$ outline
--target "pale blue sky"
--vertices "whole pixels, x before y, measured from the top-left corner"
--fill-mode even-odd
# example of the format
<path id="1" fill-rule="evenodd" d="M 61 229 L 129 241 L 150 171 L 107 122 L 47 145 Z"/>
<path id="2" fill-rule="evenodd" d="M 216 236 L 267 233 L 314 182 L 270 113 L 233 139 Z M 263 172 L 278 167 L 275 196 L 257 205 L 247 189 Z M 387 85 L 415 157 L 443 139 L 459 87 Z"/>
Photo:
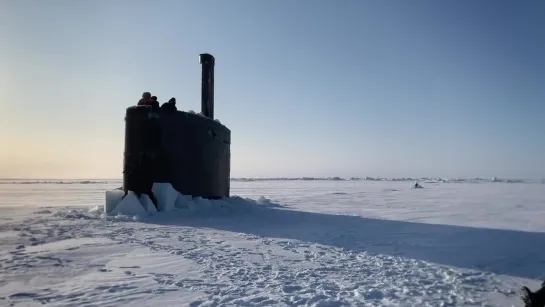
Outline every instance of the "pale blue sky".
<path id="1" fill-rule="evenodd" d="M 0 177 L 121 178 L 125 107 L 136 103 L 143 91 L 151 91 L 162 102 L 176 96 L 180 109 L 200 110 L 200 68 L 197 54 L 207 52 L 216 56 L 216 117 L 232 130 L 232 176 L 342 176 L 545 177 L 545 1 L 471 1 L 380 1 L 376 0 L 234 1 L 139 1 L 133 0 L 61 1 L 3 0 L 0 5 L 0 100 Z"/>

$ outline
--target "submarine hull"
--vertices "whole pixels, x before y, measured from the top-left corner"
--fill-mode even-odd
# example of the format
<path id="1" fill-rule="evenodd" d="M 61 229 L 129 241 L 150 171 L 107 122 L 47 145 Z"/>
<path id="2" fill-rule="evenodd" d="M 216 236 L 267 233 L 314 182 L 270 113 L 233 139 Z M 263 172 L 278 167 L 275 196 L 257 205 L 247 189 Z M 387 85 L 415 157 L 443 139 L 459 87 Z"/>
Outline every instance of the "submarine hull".
<path id="1" fill-rule="evenodd" d="M 170 183 L 179 192 L 185 195 L 214 199 L 230 196 L 230 151 L 231 131 L 225 126 L 214 120 L 197 114 L 180 111 L 165 110 L 160 108 L 154 110 L 149 106 L 133 106 L 126 109 L 125 126 L 125 142 L 123 172 L 123 190 L 144 193 L 149 193 L 154 182 L 163 183 Z"/>

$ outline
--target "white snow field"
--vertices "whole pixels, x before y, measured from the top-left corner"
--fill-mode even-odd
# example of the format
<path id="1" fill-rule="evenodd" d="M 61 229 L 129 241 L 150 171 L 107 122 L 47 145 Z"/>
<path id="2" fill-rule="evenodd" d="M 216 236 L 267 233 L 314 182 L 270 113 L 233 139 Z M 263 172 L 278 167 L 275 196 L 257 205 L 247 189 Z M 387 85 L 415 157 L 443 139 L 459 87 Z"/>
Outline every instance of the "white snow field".
<path id="1" fill-rule="evenodd" d="M 410 189 L 414 181 L 406 180 L 241 180 L 232 182 L 231 194 L 241 196 L 219 201 L 192 200 L 187 202 L 188 208 L 137 216 L 109 216 L 102 213 L 106 191 L 120 187 L 121 181 L 0 181 L 0 306 L 365 306 L 523 306 L 517 295 L 522 284 L 536 290 L 545 276 L 545 185 L 540 182 L 420 180 L 424 189 Z"/>

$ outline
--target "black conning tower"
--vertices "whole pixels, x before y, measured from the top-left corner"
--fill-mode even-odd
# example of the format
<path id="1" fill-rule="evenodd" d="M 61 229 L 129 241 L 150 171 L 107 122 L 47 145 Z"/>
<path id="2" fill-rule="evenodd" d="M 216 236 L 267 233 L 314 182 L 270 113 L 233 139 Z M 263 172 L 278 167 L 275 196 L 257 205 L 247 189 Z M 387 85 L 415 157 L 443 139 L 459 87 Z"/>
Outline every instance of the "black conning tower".
<path id="1" fill-rule="evenodd" d="M 209 54 L 200 54 L 200 61 L 202 68 L 201 91 L 201 115 L 182 111 L 169 111 L 161 109 L 153 109 L 149 106 L 134 106 L 127 108 L 125 120 L 125 141 L 123 171 L 123 187 L 125 191 L 129 190 L 146 193 L 150 189 L 153 182 L 171 183 L 175 189 L 183 194 L 213 199 L 230 196 L 230 153 L 231 131 L 225 126 L 214 120 L 214 80 L 215 58 Z M 179 99 L 178 108 L 183 107 L 183 99 Z"/>

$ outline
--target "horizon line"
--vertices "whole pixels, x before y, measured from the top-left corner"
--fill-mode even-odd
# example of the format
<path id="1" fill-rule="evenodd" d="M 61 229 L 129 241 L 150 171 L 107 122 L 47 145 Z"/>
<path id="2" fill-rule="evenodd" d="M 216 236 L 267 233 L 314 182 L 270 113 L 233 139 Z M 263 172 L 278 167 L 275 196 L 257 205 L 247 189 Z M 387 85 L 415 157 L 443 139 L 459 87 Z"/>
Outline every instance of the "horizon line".
<path id="1" fill-rule="evenodd" d="M 257 176 L 244 176 L 240 177 L 230 177 L 231 180 L 236 179 L 267 179 L 271 180 L 278 179 L 320 179 L 372 179 L 459 179 L 495 179 L 530 180 L 536 180 L 545 179 L 545 176 L 539 177 L 529 177 L 525 178 L 521 177 L 503 177 L 495 176 L 489 177 L 483 176 L 461 177 L 430 176 L 265 176 L 261 177 Z M 83 180 L 108 180 L 106 181 L 115 180 L 123 180 L 123 178 L 84 178 L 86 177 L 78 178 L 65 178 L 43 177 L 0 177 L 0 180 Z"/>

